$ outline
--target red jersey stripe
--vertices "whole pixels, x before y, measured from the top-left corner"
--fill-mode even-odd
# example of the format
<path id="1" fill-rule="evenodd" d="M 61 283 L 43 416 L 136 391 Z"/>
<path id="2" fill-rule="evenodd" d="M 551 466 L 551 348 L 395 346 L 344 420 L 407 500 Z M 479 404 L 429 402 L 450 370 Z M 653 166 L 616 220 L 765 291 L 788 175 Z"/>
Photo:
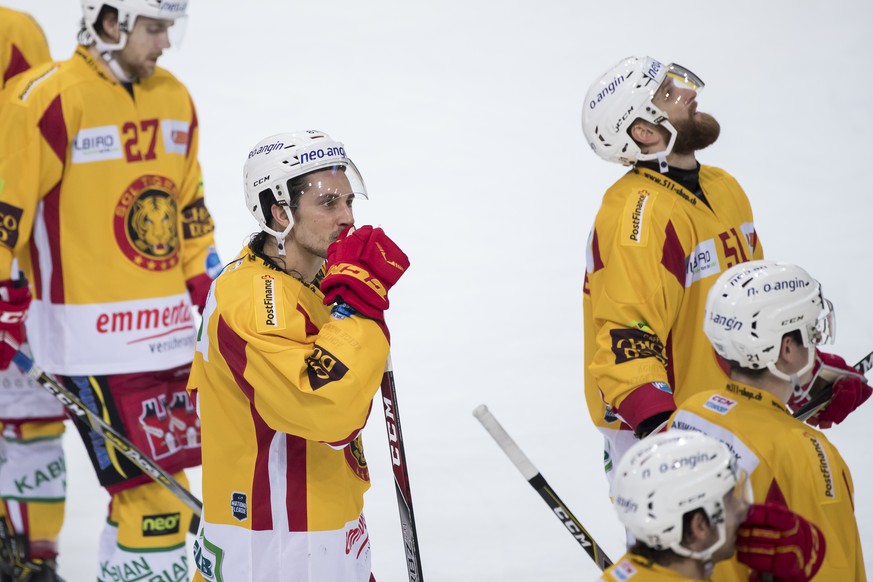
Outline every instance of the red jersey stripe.
<path id="1" fill-rule="evenodd" d="M 227 325 L 221 316 L 218 322 L 218 349 L 228 366 L 237 385 L 250 402 L 250 410 L 255 431 L 255 437 L 257 444 L 257 451 L 252 484 L 252 499 L 248 500 L 252 519 L 252 530 L 272 530 L 271 492 L 269 474 L 270 446 L 276 431 L 269 428 L 257 411 L 254 404 L 254 389 L 243 375 L 247 364 L 246 349 L 246 342 Z"/>

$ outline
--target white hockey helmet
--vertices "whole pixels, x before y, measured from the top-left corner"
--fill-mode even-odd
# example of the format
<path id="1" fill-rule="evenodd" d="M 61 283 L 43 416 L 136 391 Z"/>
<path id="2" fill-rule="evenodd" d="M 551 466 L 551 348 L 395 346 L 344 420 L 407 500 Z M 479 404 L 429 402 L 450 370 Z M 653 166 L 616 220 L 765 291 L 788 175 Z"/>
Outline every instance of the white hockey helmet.
<path id="1" fill-rule="evenodd" d="M 726 360 L 736 362 L 742 367 L 756 370 L 766 368 L 780 378 L 796 383 L 796 379 L 778 370 L 775 365 L 779 357 L 782 338 L 787 333 L 799 330 L 804 346 L 809 348 L 809 360 L 806 366 L 793 375 L 799 377 L 812 368 L 815 358 L 815 346 L 833 342 L 835 331 L 833 305 L 823 297 L 820 284 L 803 269 L 795 265 L 771 261 L 759 260 L 736 264 L 722 273 L 709 291 L 705 308 L 704 331 L 718 354 Z"/>
<path id="2" fill-rule="evenodd" d="M 700 92 L 704 86 L 703 82 L 689 70 L 677 64 L 665 65 L 650 57 L 631 57 L 623 59 L 607 71 L 591 85 L 586 95 L 582 113 L 582 127 L 584 135 L 593 151 L 605 160 L 630 165 L 640 161 L 659 159 L 663 161 L 672 150 L 677 134 L 666 113 L 654 104 L 653 98 L 658 89 L 668 77 Z M 665 150 L 645 155 L 627 131 L 636 119 L 641 119 L 663 127 L 671 134 Z"/>
<path id="3" fill-rule="evenodd" d="M 83 15 L 83 25 L 100 52 L 120 50 L 126 45 L 128 33 L 132 30 L 137 18 L 141 16 L 155 19 L 176 21 L 182 19 L 186 16 L 188 0 L 81 0 Z M 96 32 L 96 26 L 101 10 L 105 5 L 118 10 L 118 20 L 120 24 L 121 34 L 118 42 L 113 44 L 105 42 Z"/>
<path id="4" fill-rule="evenodd" d="M 262 194 L 269 192 L 278 205 L 292 209 L 302 191 L 292 191 L 292 184 L 296 178 L 321 170 L 329 169 L 335 172 L 343 172 L 351 187 L 351 192 L 337 192 L 326 190 L 314 184 L 306 184 L 307 189 L 319 188 L 318 195 L 333 197 L 351 195 L 367 198 L 367 191 L 361 175 L 352 161 L 347 155 L 343 144 L 334 140 L 326 133 L 314 129 L 273 135 L 261 140 L 252 148 L 244 165 L 244 187 L 246 202 L 249 211 L 256 220 L 262 230 L 275 236 L 281 245 L 293 226 L 293 217 L 284 231 L 279 232 L 268 226 L 271 217 L 270 208 L 263 208 Z"/>
<path id="5" fill-rule="evenodd" d="M 725 495 L 731 493 L 742 502 L 751 503 L 751 486 L 744 472 L 738 468 L 736 457 L 724 443 L 704 433 L 680 430 L 670 430 L 648 437 L 634 444 L 625 454 L 617 466 L 613 484 L 614 505 L 620 521 L 639 541 L 656 550 L 671 550 L 680 555 L 699 560 L 708 560 L 726 541 L 726 516 Z M 683 534 L 683 515 L 697 509 L 703 510 L 712 526 L 716 527 L 720 537 L 713 545 L 701 551 L 695 552 L 681 545 Z"/>

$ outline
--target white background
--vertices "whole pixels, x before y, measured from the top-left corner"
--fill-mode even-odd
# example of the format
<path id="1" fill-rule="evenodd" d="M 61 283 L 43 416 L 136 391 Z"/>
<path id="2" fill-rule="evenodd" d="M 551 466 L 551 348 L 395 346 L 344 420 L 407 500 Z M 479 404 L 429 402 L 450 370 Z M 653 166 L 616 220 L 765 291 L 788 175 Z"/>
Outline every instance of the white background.
<path id="1" fill-rule="evenodd" d="M 634 53 L 682 63 L 708 83 L 699 105 L 722 122 L 722 138 L 698 158 L 732 172 L 749 194 L 767 257 L 799 263 L 817 277 L 837 308 L 839 331 L 833 350 L 854 363 L 873 348 L 869 303 L 873 268 L 869 238 L 873 202 L 868 167 L 873 118 L 870 58 L 873 53 L 873 4 L 866 0 L 815 2 L 810 0 L 617 2 L 440 0 L 436 2 L 321 0 L 312 1 L 194 0 L 183 47 L 160 61 L 188 85 L 199 111 L 203 170 L 221 258 L 229 261 L 256 227 L 243 205 L 241 168 L 249 148 L 263 137 L 281 131 L 318 127 L 344 143 L 365 177 L 372 199 L 358 206 L 358 224 L 381 224 L 411 257 L 412 267 L 392 292 L 389 316 L 402 422 L 426 581 L 593 580 L 599 571 L 471 415 L 472 408 L 485 402 L 580 520 L 614 560 L 623 552 L 623 535 L 607 499 L 600 438 L 590 424 L 583 396 L 581 300 L 585 242 L 603 191 L 625 171 L 596 157 L 586 146 L 579 123 L 583 95 L 591 81 L 620 58 Z M 98 534 L 105 518 L 106 495 L 98 488 L 75 432 L 68 433 L 69 503 L 61 544 L 61 572 L 69 581 L 94 580 Z M 366 436 L 373 486 L 365 499 L 376 576 L 382 582 L 403 582 L 406 574 L 382 414 L 374 412 Z M 868 459 L 873 403 L 828 433 L 854 471 L 857 514 L 868 562 L 873 564 L 873 470 Z M 54 59 L 70 58 L 78 25 L 78 1 L 6 0 L 5 4 L 32 12 L 46 29 Z"/>

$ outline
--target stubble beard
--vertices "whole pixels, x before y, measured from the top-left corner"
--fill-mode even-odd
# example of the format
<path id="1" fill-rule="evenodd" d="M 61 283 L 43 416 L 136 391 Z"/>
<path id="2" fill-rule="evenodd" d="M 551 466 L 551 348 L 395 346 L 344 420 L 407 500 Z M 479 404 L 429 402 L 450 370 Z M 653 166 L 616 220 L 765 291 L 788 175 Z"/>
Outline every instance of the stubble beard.
<path id="1" fill-rule="evenodd" d="M 672 151 L 677 154 L 692 154 L 713 144 L 718 138 L 720 134 L 720 125 L 714 117 L 708 113 L 698 112 L 689 119 L 673 122 L 677 135 Z"/>

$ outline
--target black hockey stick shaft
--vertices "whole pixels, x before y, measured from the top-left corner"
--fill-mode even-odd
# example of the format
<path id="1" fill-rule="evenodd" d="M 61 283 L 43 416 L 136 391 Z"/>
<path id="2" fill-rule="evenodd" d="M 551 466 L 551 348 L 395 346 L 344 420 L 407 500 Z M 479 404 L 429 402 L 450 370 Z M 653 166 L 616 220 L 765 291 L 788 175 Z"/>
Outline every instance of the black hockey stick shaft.
<path id="1" fill-rule="evenodd" d="M 557 495 L 544 478 L 496 419 L 485 405 L 480 405 L 473 411 L 474 415 L 515 465 L 524 477 L 550 507 L 556 516 L 579 544 L 584 549 L 599 568 L 603 570 L 611 566 L 612 562 L 602 549 Z"/>
<path id="2" fill-rule="evenodd" d="M 800 408 L 794 413 L 794 417 L 799 420 L 804 421 L 818 412 L 823 408 L 828 405 L 833 397 L 833 391 L 832 386 L 828 386 L 817 394 L 807 403 Z M 857 363 L 854 367 L 861 375 L 866 375 L 873 367 L 873 351 Z"/>
<path id="3" fill-rule="evenodd" d="M 391 358 L 389 354 L 381 385 L 381 393 L 393 471 L 400 518 L 402 537 L 404 544 L 409 582 L 423 582 L 420 550 L 414 514 L 409 477 L 401 426 Z"/>
<path id="4" fill-rule="evenodd" d="M 139 467 L 142 472 L 158 483 L 164 486 L 194 512 L 194 516 L 189 527 L 189 532 L 195 534 L 199 528 L 199 519 L 202 514 L 202 503 L 191 493 L 121 434 L 95 414 L 71 391 L 50 377 L 25 354 L 19 350 L 13 358 L 13 362 L 26 374 L 31 377 L 63 404 L 70 414 L 87 423 L 121 454 Z M 18 348 L 6 337 L 3 341 L 16 348 Z"/>

